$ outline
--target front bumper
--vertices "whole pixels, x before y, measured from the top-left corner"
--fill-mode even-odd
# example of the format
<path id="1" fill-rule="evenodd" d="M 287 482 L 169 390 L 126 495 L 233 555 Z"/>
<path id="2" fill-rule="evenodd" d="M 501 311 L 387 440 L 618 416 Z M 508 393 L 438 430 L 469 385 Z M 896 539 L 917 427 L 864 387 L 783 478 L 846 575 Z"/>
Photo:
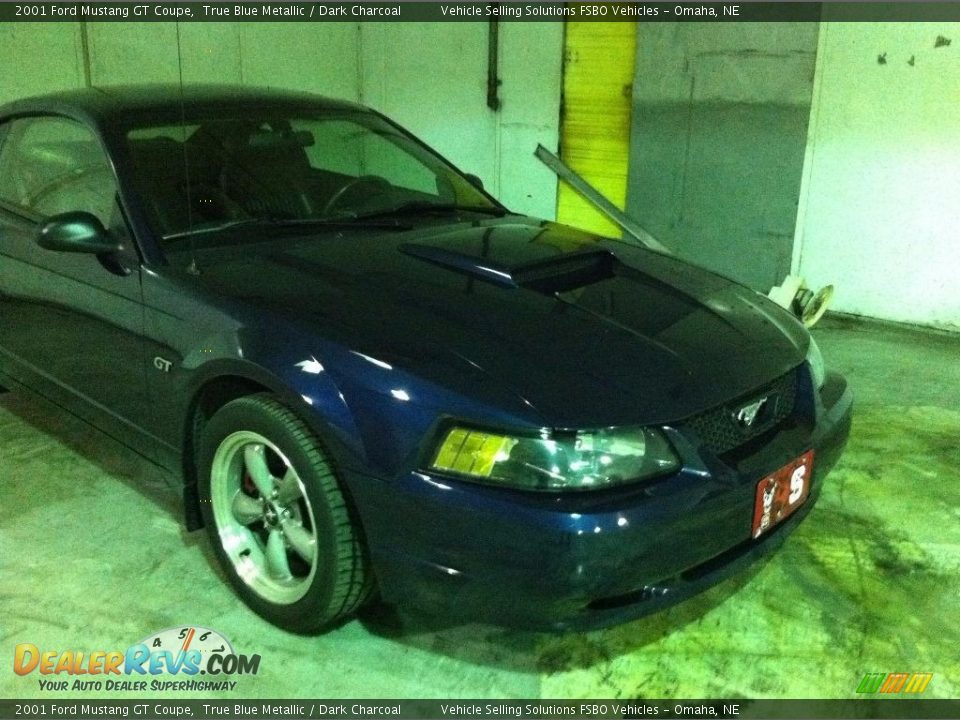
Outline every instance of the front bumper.
<path id="1" fill-rule="evenodd" d="M 589 493 L 537 494 L 498 489 L 415 472 L 391 482 L 352 473 L 348 480 L 362 519 L 382 597 L 387 602 L 456 620 L 484 621 L 530 629 L 582 629 L 619 623 L 660 609 L 698 593 L 775 549 L 815 506 L 826 475 L 842 453 L 851 425 L 852 395 L 843 377 L 831 373 L 820 393 L 806 393 L 813 401 L 777 431 L 737 456 L 714 457 L 681 427 L 667 430 L 685 465 L 677 475 L 642 485 Z M 756 541 L 750 535 L 757 481 L 812 448 L 815 453 L 810 494 L 805 504 L 783 523 Z"/>

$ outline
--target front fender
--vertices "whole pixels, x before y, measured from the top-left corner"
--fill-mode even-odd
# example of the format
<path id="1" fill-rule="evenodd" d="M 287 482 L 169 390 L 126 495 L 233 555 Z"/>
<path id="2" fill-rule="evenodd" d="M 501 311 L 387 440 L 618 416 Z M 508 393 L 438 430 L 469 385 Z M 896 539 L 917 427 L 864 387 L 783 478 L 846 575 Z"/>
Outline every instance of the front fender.
<path id="1" fill-rule="evenodd" d="M 313 356 L 298 359 L 294 356 L 278 358 L 273 354 L 269 362 L 254 352 L 245 352 L 242 358 L 212 358 L 189 371 L 189 381 L 185 395 L 188 399 L 182 411 L 183 422 L 182 437 L 189 437 L 198 403 L 206 388 L 226 378 L 237 378 L 263 387 L 276 396 L 311 428 L 333 454 L 338 463 L 354 466 L 365 463 L 366 456 L 353 415 L 342 392 L 333 378 L 325 369 L 313 371 L 322 367 L 322 363 Z"/>

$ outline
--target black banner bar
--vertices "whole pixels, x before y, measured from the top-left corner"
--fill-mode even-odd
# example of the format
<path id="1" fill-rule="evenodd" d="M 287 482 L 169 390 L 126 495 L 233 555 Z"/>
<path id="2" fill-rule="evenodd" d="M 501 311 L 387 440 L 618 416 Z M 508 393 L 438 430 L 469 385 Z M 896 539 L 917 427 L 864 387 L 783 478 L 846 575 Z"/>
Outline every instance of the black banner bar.
<path id="1" fill-rule="evenodd" d="M 319 699 L 229 700 L 81 700 L 0 700 L 0 718 L 25 719 L 60 718 L 64 720 L 88 720 L 92 718 L 119 717 L 145 720 L 179 718 L 199 720 L 275 720 L 279 718 L 330 720 L 335 718 L 466 719 L 490 718 L 500 720 L 507 718 L 545 720 L 596 720 L 600 718 L 644 719 L 651 718 L 717 718 L 723 720 L 745 718 L 781 718 L 786 719 L 815 718 L 877 718 L 929 720 L 960 717 L 960 700 L 926 700 L 892 697 L 884 700 L 548 700 L 323 700 Z"/>
<path id="2" fill-rule="evenodd" d="M 543 21 L 709 22 L 928 21 L 960 21 L 960 2 L 862 2 L 840 3 L 780 2 L 673 3 L 663 2 L 455 2 L 410 0 L 390 2 L 207 2 L 200 0 L 188 2 L 73 2 L 0 0 L 0 22 L 147 21 L 220 22 L 226 21 L 347 22 L 471 22 L 495 20 L 506 22 Z"/>

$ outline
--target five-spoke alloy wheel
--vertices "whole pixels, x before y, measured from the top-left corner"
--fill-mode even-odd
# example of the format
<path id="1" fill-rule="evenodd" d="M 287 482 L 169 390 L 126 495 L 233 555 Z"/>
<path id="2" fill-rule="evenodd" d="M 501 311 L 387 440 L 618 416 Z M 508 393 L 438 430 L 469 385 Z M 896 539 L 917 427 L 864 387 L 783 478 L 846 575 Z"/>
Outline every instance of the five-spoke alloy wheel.
<path id="1" fill-rule="evenodd" d="M 361 536 L 330 461 L 315 435 L 287 408 L 270 395 L 258 394 L 232 401 L 220 409 L 203 428 L 199 458 L 201 510 L 219 560 L 239 594 L 258 613 L 278 625 L 299 632 L 313 632 L 353 612 L 369 594 L 370 579 Z"/>
<path id="2" fill-rule="evenodd" d="M 256 592 L 271 602 L 287 604 L 300 599 L 307 591 L 316 571 L 317 553 L 314 515 L 300 479 L 288 460 L 276 446 L 265 437 L 251 431 L 238 431 L 224 439 L 216 451 L 211 468 L 211 503 L 222 547 L 237 573 Z"/>

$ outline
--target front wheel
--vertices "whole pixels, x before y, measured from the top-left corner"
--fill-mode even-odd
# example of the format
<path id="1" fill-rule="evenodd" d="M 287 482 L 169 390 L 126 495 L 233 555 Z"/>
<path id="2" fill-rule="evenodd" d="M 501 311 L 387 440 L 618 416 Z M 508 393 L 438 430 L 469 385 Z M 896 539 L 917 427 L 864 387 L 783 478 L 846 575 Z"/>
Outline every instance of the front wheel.
<path id="1" fill-rule="evenodd" d="M 362 537 L 339 484 L 332 464 L 314 434 L 286 407 L 271 395 L 261 394 L 236 399 L 222 407 L 203 428 L 199 454 L 201 510 L 217 556 L 235 590 L 254 611 L 281 628 L 303 633 L 315 632 L 353 613 L 369 595 L 371 580 Z"/>

